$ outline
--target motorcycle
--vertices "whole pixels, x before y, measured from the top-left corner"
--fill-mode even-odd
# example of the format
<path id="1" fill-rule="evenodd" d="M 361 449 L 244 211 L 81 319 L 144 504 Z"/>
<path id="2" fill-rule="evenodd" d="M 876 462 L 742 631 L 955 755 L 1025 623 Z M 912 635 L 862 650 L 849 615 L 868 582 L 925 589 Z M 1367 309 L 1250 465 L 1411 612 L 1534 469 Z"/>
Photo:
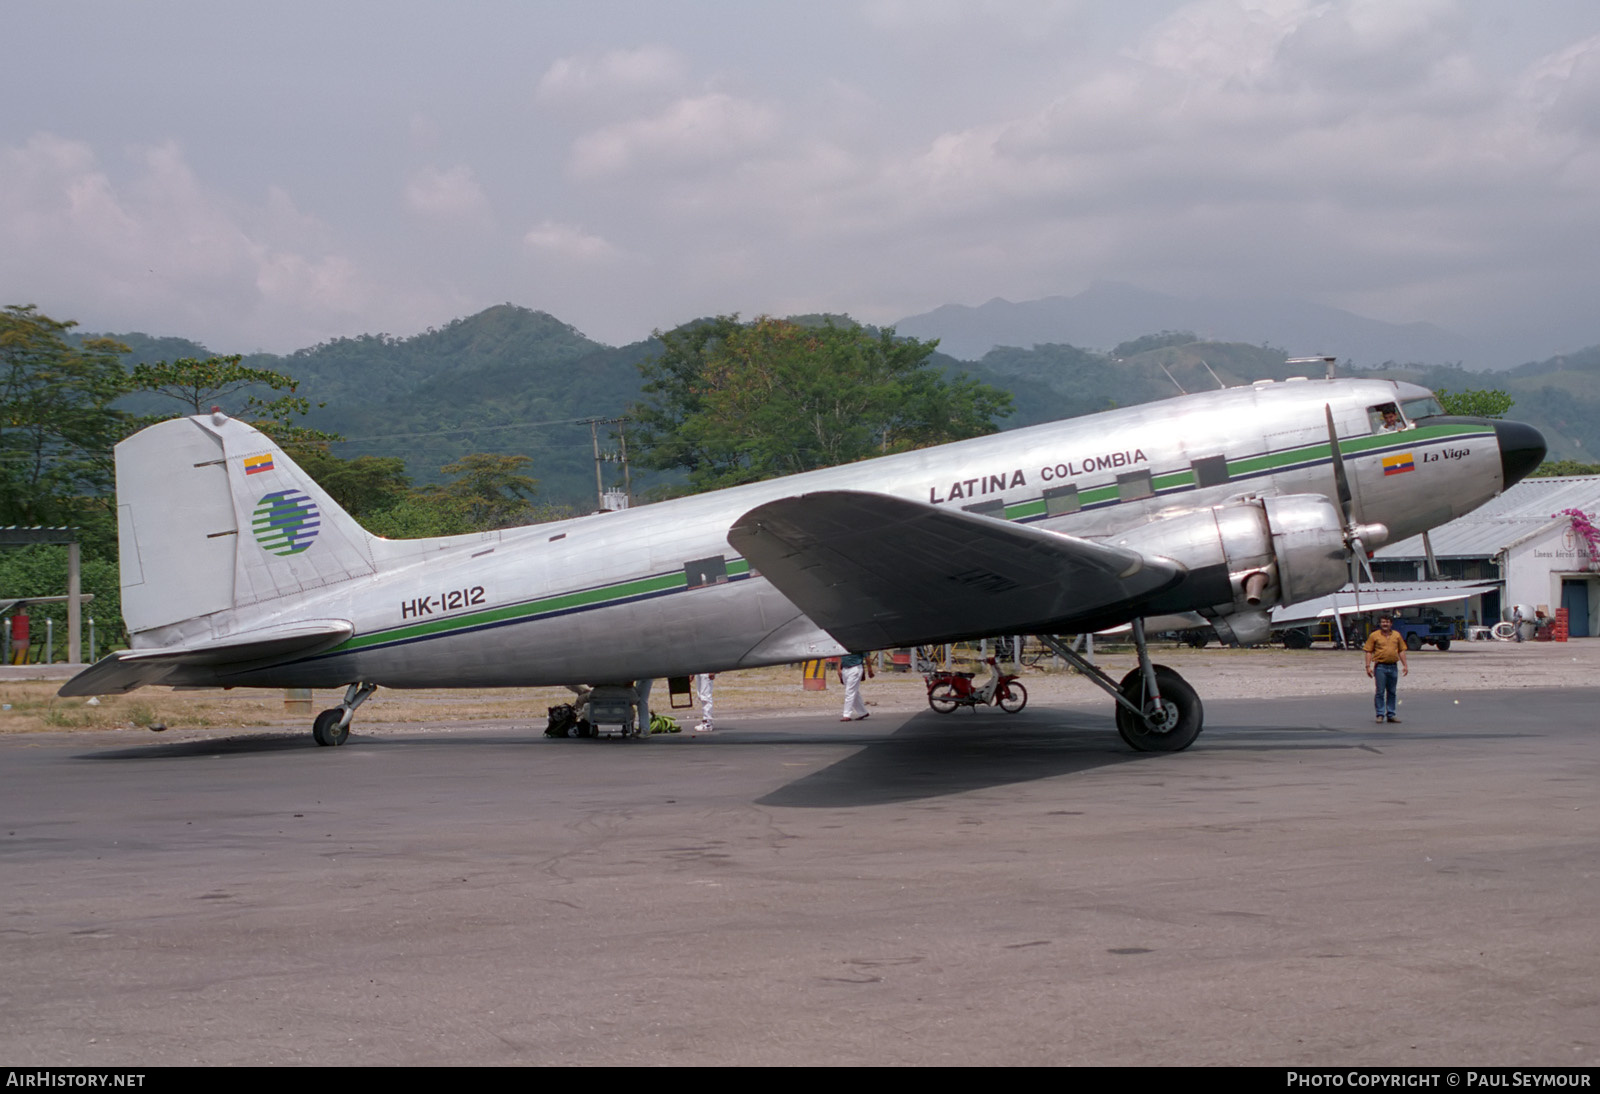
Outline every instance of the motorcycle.
<path id="1" fill-rule="evenodd" d="M 938 713 L 950 713 L 962 706 L 975 708 L 979 705 L 998 706 L 1007 713 L 1021 712 L 1027 702 L 1027 692 L 1016 674 L 1001 674 L 995 658 L 991 657 L 986 660 L 990 674 L 989 678 L 982 686 L 973 687 L 974 673 L 943 671 L 926 674 L 929 706 Z"/>

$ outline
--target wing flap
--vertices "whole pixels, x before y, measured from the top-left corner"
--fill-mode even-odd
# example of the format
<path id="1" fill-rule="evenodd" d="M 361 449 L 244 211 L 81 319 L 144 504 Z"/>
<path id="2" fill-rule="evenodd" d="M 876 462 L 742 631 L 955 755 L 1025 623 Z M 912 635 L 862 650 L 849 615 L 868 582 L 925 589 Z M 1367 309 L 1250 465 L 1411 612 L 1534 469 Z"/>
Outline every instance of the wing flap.
<path id="1" fill-rule="evenodd" d="M 69 680 L 57 693 L 65 697 L 126 693 L 140 687 L 161 683 L 185 669 L 207 669 L 217 673 L 319 652 L 342 642 L 354 633 L 353 624 L 345 620 L 312 620 L 247 632 L 206 643 L 157 649 L 122 650 L 111 653 Z M 185 674 L 184 683 L 194 682 Z"/>
<path id="2" fill-rule="evenodd" d="M 1072 625 L 1126 612 L 1182 579 L 1183 569 L 1172 561 L 987 517 L 878 494 L 853 491 L 826 491 L 773 501 L 744 513 L 729 532 L 729 543 L 812 620 L 850 649 L 876 649 L 1006 633 L 1047 633 L 1074 629 Z"/>

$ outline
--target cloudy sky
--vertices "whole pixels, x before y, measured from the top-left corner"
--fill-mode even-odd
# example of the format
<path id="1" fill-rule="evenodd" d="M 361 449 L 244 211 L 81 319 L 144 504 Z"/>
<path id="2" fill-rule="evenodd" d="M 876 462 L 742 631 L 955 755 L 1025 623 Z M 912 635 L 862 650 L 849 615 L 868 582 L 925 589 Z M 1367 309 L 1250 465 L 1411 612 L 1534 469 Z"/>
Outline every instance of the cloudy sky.
<path id="1" fill-rule="evenodd" d="M 1600 342 L 1600 10 L 1595 0 L 1019 0 L 512 2 L 97 2 L 8 0 L 0 81 L 0 303 L 29 303 L 90 329 L 193 336 L 219 352 L 293 349 L 339 335 L 384 331 L 404 336 L 505 300 L 548 311 L 601 341 L 619 345 L 702 314 L 840 311 L 881 323 L 947 304 L 1074 294 L 1101 279 L 1184 296 L 1294 296 L 1393 322 L 1430 321 L 1473 335 L 1543 327 L 1569 348 Z"/>

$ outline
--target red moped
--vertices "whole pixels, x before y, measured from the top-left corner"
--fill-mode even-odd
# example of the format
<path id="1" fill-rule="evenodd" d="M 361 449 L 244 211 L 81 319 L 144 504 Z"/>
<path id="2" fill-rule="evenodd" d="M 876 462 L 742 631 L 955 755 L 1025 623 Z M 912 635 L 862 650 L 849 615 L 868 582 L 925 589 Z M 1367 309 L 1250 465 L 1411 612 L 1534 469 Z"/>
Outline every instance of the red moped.
<path id="1" fill-rule="evenodd" d="M 989 679 L 980 687 L 973 687 L 974 673 L 941 671 L 925 674 L 929 705 L 936 712 L 949 713 L 962 706 L 974 708 L 979 705 L 998 706 L 1007 713 L 1021 712 L 1027 702 L 1027 692 L 1016 674 L 1003 674 L 999 671 L 996 659 L 991 657 L 986 660 L 990 673 Z"/>

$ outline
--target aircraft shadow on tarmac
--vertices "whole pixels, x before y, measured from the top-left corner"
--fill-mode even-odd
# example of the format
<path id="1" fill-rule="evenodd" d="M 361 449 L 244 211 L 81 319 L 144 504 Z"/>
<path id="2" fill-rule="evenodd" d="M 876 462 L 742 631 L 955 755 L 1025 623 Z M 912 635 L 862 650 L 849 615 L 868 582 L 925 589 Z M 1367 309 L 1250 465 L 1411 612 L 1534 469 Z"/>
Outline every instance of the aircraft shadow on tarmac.
<path id="1" fill-rule="evenodd" d="M 300 732 L 293 733 L 262 731 L 221 738 L 163 741 L 132 745 L 128 747 L 80 753 L 74 758 L 93 760 L 144 760 L 210 757 L 222 755 L 300 751 L 316 747 L 307 734 Z"/>
<path id="2" fill-rule="evenodd" d="M 1008 716 L 985 716 L 986 712 L 943 715 L 927 712 L 913 716 L 894 732 L 868 740 L 858 750 L 828 766 L 796 780 L 757 800 L 760 805 L 797 808 L 832 808 L 904 802 L 1053 777 L 1135 762 L 1157 755 L 1128 751 L 1106 718 L 1069 712 L 1041 711 Z"/>
<path id="3" fill-rule="evenodd" d="M 1213 724 L 1187 754 L 1132 752 L 1118 737 L 1109 718 L 1080 711 L 1039 710 L 1008 717 L 942 715 L 926 712 L 912 717 L 893 733 L 866 742 L 858 751 L 758 799 L 758 804 L 798 808 L 828 808 L 904 802 L 1136 763 L 1158 764 L 1191 762 L 1207 751 L 1253 751 L 1358 750 L 1380 753 L 1403 742 L 1519 736 L 1515 733 L 1456 732 L 1448 729 L 1414 729 L 1401 736 L 1386 727 L 1328 725 L 1308 709 L 1254 724 Z"/>
<path id="4" fill-rule="evenodd" d="M 1133 752 L 1119 739 L 1108 716 L 1083 711 L 1039 708 L 1010 716 L 991 711 L 919 712 L 898 725 L 884 717 L 884 733 L 861 733 L 870 726 L 830 727 L 815 733 L 772 733 L 736 727 L 693 743 L 714 748 L 825 746 L 848 750 L 845 756 L 758 799 L 757 804 L 793 808 L 834 808 L 912 801 L 1138 763 L 1185 763 L 1184 755 Z M 1253 701 L 1217 704 L 1212 723 L 1187 756 L 1191 760 L 1206 752 L 1336 750 L 1355 749 L 1378 754 L 1409 743 L 1524 736 L 1495 714 L 1472 726 L 1461 725 L 1442 709 L 1425 724 L 1374 728 L 1361 717 L 1347 717 L 1349 700 L 1299 699 L 1266 704 Z M 300 731 L 245 731 L 235 736 L 153 743 L 80 753 L 77 758 L 101 760 L 154 760 L 307 752 L 324 754 Z M 511 735 L 463 724 L 466 734 L 401 740 L 355 734 L 346 749 L 403 744 L 457 749 L 468 746 L 499 748 L 544 744 L 559 747 L 607 747 L 608 741 L 550 741 L 520 725 Z M 632 749 L 642 742 L 610 741 Z"/>

